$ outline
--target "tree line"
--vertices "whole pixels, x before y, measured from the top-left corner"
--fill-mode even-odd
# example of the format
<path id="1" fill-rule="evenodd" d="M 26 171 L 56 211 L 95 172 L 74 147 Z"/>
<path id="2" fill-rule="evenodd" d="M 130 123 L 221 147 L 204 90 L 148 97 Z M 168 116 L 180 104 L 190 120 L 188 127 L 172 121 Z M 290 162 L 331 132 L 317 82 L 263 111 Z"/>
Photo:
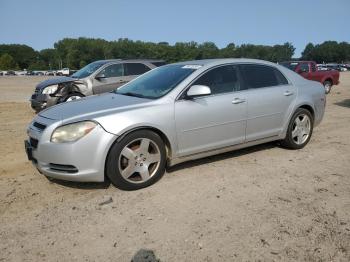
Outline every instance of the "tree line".
<path id="1" fill-rule="evenodd" d="M 124 38 L 114 41 L 107 41 L 102 39 L 82 38 L 65 38 L 55 43 L 54 48 L 44 49 L 40 51 L 36 51 L 31 46 L 16 44 L 0 44 L 0 70 L 38 70 L 59 69 L 63 67 L 67 67 L 71 69 L 78 69 L 86 65 L 91 62 L 102 59 L 123 58 L 121 59 L 142 58 L 162 59 L 169 63 L 178 61 L 193 60 L 211 58 L 253 58 L 266 60 L 274 62 L 278 62 L 292 59 L 295 49 L 291 42 L 273 46 L 248 44 L 236 45 L 232 42 L 223 48 L 219 48 L 212 42 L 196 43 L 198 42 L 178 42 L 172 45 L 166 42 L 155 43 L 151 42 L 135 41 Z M 308 44 L 305 48 L 302 59 L 313 60 L 320 62 L 341 62 L 350 60 L 350 44 L 345 42 L 338 43 L 334 41 L 328 41 L 318 45 Z"/>

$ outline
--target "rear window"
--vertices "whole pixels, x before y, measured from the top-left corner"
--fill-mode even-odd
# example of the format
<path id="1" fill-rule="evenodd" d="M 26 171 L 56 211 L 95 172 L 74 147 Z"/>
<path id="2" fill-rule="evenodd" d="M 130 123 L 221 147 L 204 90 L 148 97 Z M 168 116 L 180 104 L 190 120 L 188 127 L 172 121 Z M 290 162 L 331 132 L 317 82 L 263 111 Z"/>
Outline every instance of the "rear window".
<path id="1" fill-rule="evenodd" d="M 140 63 L 125 63 L 124 66 L 124 74 L 125 76 L 132 75 L 140 75 L 150 70 L 150 68 L 144 64 Z"/>
<path id="2" fill-rule="evenodd" d="M 273 86 L 284 85 L 288 84 L 287 80 L 280 71 L 273 67 L 262 65 L 254 65 L 250 64 L 248 65 L 240 65 L 240 67 L 246 87 L 251 89 L 252 88 L 260 88 Z"/>
<path id="3" fill-rule="evenodd" d="M 295 71 L 296 67 L 300 64 L 297 62 L 283 62 L 279 64 L 293 71 Z"/>

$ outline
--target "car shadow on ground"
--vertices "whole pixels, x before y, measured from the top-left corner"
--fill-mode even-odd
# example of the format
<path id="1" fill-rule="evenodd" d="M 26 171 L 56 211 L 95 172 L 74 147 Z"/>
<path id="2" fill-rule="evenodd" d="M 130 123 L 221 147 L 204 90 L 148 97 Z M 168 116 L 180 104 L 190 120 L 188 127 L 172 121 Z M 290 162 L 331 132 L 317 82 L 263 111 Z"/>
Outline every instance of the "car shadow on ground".
<path id="1" fill-rule="evenodd" d="M 203 158 L 182 163 L 179 164 L 172 167 L 168 167 L 167 170 L 168 173 L 174 172 L 183 169 L 189 168 L 206 164 L 231 158 L 239 157 L 244 155 L 253 153 L 259 151 L 275 148 L 279 144 L 276 142 L 271 142 L 263 144 L 254 146 L 242 149 L 231 151 L 229 152 Z"/>
<path id="2" fill-rule="evenodd" d="M 111 182 L 107 179 L 103 182 L 77 182 L 60 180 L 47 177 L 46 178 L 52 183 L 53 183 L 61 185 L 67 187 L 73 188 L 86 190 L 97 189 L 106 189 L 110 187 Z"/>
<path id="3" fill-rule="evenodd" d="M 350 108 L 350 99 L 344 99 L 344 100 L 333 104 L 340 106 L 345 107 L 346 107 Z"/>

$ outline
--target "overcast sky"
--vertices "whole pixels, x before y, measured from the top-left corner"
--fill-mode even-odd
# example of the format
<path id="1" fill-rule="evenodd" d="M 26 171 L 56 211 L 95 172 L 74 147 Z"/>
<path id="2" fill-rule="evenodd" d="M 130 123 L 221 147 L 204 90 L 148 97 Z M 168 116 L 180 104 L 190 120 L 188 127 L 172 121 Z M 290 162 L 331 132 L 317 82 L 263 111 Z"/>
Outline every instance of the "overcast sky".
<path id="1" fill-rule="evenodd" d="M 115 40 L 119 38 L 156 42 L 165 41 L 172 44 L 178 41 L 195 41 L 200 42 L 211 41 L 221 48 L 232 42 L 239 45 L 243 43 L 272 45 L 290 42 L 297 48 L 294 56 L 298 57 L 308 42 L 320 43 L 326 40 L 345 41 L 350 42 L 350 0 L 320 0 L 316 1 L 300 0 L 246 0 L 242 1 L 226 0 L 102 0 L 95 1 L 87 0 L 38 0 L 34 1 L 22 0 L 0 0 L 0 43 L 18 43 L 30 45 L 37 50 L 52 48 L 55 42 L 65 37 L 87 37 L 102 38 L 108 40 Z"/>

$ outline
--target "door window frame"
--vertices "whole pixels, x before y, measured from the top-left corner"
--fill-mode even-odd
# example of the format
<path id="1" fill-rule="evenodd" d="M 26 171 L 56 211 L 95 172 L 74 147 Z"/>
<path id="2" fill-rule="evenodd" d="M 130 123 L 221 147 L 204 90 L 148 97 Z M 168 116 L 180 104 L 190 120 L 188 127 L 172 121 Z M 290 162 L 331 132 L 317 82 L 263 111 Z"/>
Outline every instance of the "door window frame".
<path id="1" fill-rule="evenodd" d="M 292 85 L 292 84 L 288 77 L 280 70 L 276 67 L 275 66 L 258 63 L 240 63 L 239 62 L 238 67 L 240 70 L 240 71 L 245 89 L 243 90 L 255 90 L 268 88 L 272 88 L 276 87 Z M 255 65 L 268 67 L 273 69 L 276 70 L 281 73 L 283 77 L 287 80 L 287 84 L 281 84 L 270 86 L 261 87 L 255 88 L 250 88 L 248 87 L 246 82 L 241 71 L 240 65 L 241 66 L 243 65 Z"/>
<path id="2" fill-rule="evenodd" d="M 242 77 L 240 71 L 238 67 L 238 64 L 234 63 L 226 63 L 228 64 L 223 64 L 217 65 L 207 69 L 204 71 L 199 75 L 192 80 L 178 95 L 175 100 L 175 101 L 179 101 L 188 100 L 184 97 L 186 97 L 186 93 L 193 84 L 201 77 L 205 74 L 212 70 L 216 69 L 220 67 L 229 66 L 233 66 L 236 68 L 238 81 L 239 81 L 240 87 L 242 86 Z M 201 99 L 215 96 L 226 95 L 232 93 L 237 93 L 246 90 L 240 90 L 236 91 L 232 90 L 233 91 L 228 92 L 213 94 L 211 94 L 203 96 L 193 97 L 193 99 Z"/>
<path id="3" fill-rule="evenodd" d="M 106 79 L 110 78 L 123 77 L 124 77 L 124 73 L 125 71 L 123 63 L 109 63 L 111 64 L 107 64 L 101 68 L 100 69 L 98 72 L 97 71 L 94 77 L 98 76 L 100 73 L 108 67 L 114 65 L 121 65 L 122 67 L 122 69 L 123 71 L 121 76 L 116 76 L 106 77 Z"/>

